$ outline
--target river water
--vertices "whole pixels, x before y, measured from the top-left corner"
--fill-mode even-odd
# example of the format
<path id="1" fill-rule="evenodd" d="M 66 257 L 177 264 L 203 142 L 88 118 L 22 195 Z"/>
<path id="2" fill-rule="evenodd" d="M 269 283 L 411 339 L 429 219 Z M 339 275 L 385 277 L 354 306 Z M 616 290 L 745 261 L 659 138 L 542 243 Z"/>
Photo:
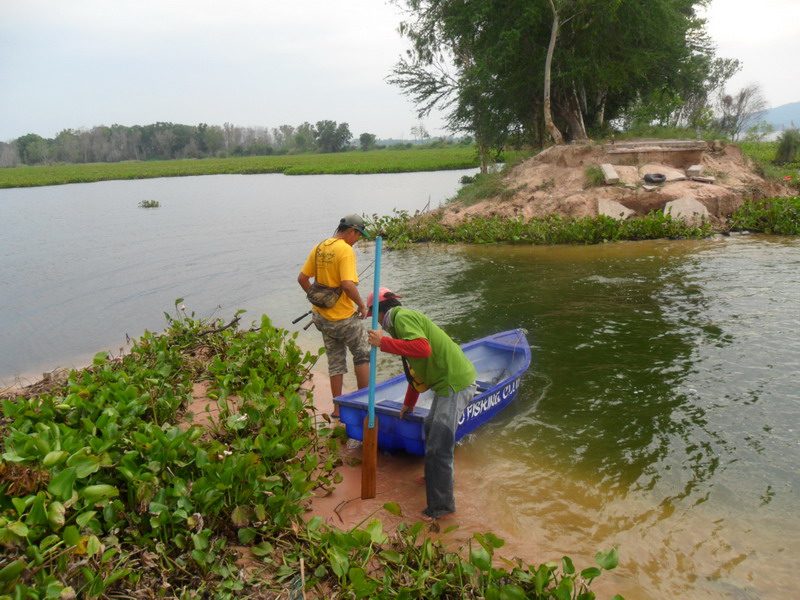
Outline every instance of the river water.
<path id="1" fill-rule="evenodd" d="M 517 326 L 527 329 L 534 359 L 514 406 L 458 446 L 458 471 L 472 474 L 458 492 L 486 514 L 485 525 L 508 541 L 507 551 L 538 562 L 571 556 L 580 568 L 592 565 L 594 552 L 618 546 L 622 565 L 597 583 L 602 597 L 744 599 L 793 597 L 800 588 L 800 472 L 800 239 L 764 236 L 737 236 L 701 241 L 656 241 L 581 247 L 419 247 L 383 253 L 382 283 L 404 295 L 404 304 L 427 313 L 460 342 Z M 313 350 L 321 344 L 317 334 L 290 322 L 308 309 L 294 279 L 312 243 L 330 234 L 339 217 L 351 212 L 371 214 L 435 206 L 455 191 L 461 172 L 402 175 L 286 177 L 280 175 L 211 177 L 104 183 L 23 190 L 0 190 L 0 212 L 5 226 L 0 247 L 0 377 L 10 384 L 16 376 L 84 362 L 96 351 L 123 348 L 126 336 L 164 327 L 163 315 L 179 297 L 199 315 L 229 318 L 238 307 L 247 309 L 245 320 L 267 313 L 276 325 L 299 332 L 300 344 Z M 371 289 L 373 243 L 358 242 L 357 249 L 364 287 Z M 400 367 L 383 356 L 378 373 L 395 374 Z M 138 209 L 143 199 L 160 200 L 159 209 Z"/>

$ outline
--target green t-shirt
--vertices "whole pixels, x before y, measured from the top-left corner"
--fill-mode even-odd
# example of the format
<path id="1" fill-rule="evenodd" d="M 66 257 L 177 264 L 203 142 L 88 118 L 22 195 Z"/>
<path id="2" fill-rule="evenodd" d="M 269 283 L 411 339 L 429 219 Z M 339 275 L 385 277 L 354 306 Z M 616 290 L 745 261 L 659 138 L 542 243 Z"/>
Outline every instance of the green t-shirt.
<path id="1" fill-rule="evenodd" d="M 431 346 L 431 355 L 426 358 L 407 357 L 408 362 L 419 377 L 439 395 L 450 395 L 450 388 L 457 392 L 466 388 L 474 382 L 477 375 L 474 367 L 457 344 L 440 328 L 426 316 L 418 312 L 400 307 L 391 308 L 389 333 L 397 339 L 410 340 L 426 338 Z"/>

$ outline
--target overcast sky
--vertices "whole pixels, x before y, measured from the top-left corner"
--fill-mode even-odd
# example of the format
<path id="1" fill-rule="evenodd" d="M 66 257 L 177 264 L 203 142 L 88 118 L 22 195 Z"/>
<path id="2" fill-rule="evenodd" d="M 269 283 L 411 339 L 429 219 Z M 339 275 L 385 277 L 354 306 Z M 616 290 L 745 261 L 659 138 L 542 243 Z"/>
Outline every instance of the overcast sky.
<path id="1" fill-rule="evenodd" d="M 65 128 L 77 129 L 118 123 L 127 126 L 169 121 L 173 123 L 277 127 L 327 119 L 348 124 L 355 137 L 367 131 L 381 138 L 411 138 L 410 129 L 419 122 L 412 104 L 384 80 L 408 44 L 397 35 L 398 9 L 382 0 L 51 0 L 0 0 L 0 141 L 9 141 L 30 132 L 51 138 Z M 750 83 L 760 83 L 767 100 L 773 107 L 800 100 L 800 85 L 795 62 L 800 55 L 800 0 L 712 0 L 709 29 L 719 48 L 719 56 L 741 59 L 745 69 L 730 83 L 732 92 Z M 432 135 L 446 135 L 440 116 L 421 121 Z"/>

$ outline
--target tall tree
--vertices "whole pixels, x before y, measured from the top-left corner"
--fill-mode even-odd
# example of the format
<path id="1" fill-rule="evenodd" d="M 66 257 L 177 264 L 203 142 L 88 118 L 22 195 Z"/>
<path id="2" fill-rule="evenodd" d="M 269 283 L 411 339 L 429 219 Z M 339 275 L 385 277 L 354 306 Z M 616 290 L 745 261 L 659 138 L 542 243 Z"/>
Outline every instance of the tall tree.
<path id="1" fill-rule="evenodd" d="M 630 106 L 658 90 L 675 92 L 681 82 L 681 73 L 694 51 L 690 42 L 705 25 L 693 10 L 708 0 L 616 0 L 607 3 L 596 0 L 394 0 L 408 11 L 399 32 L 411 41 L 411 49 L 397 65 L 389 79 L 413 98 L 421 114 L 436 106 L 448 111 L 453 123 L 496 145 L 516 130 L 529 140 L 540 139 L 545 129 L 555 140 L 559 140 L 551 125 L 572 139 L 585 137 L 587 130 L 601 128 L 606 121 L 617 118 Z M 545 117 L 548 87 L 552 115 Z M 478 132 L 477 127 L 492 127 L 491 131 Z"/>
<path id="2" fill-rule="evenodd" d="M 31 133 L 17 138 L 15 143 L 21 163 L 29 165 L 44 163 L 47 159 L 48 155 L 47 145 L 47 141 L 39 135 Z"/>
<path id="3" fill-rule="evenodd" d="M 374 134 L 364 132 L 359 137 L 359 141 L 362 151 L 366 151 L 370 150 L 374 148 L 376 144 L 376 135 Z"/>
<path id="4" fill-rule="evenodd" d="M 349 130 L 349 125 L 345 123 L 338 124 L 334 121 L 325 120 L 317 122 L 315 127 L 317 147 L 320 152 L 338 152 L 346 149 L 352 136 Z"/>
<path id="5" fill-rule="evenodd" d="M 0 168 L 18 166 L 19 162 L 19 157 L 15 143 L 6 143 L 0 142 Z"/>
<path id="6" fill-rule="evenodd" d="M 736 140 L 745 128 L 757 119 L 758 115 L 769 108 L 768 104 L 762 93 L 759 84 L 751 84 L 734 94 L 729 94 L 723 91 L 720 95 L 718 104 L 719 112 L 718 129 Z"/>
<path id="7" fill-rule="evenodd" d="M 554 123 L 552 118 L 551 103 L 551 82 L 552 60 L 558 35 L 560 23 L 557 9 L 553 0 L 548 0 L 553 14 L 553 19 L 551 29 L 551 33 L 546 56 L 544 72 L 544 85 L 543 116 L 546 127 L 555 144 L 563 144 L 564 140 L 562 134 Z"/>

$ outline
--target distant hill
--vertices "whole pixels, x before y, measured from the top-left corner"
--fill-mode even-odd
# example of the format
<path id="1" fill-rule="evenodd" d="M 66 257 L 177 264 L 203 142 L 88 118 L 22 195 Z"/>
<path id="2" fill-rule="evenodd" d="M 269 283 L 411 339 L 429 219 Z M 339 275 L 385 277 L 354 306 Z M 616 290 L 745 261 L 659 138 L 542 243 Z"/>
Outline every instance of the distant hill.
<path id="1" fill-rule="evenodd" d="M 800 127 L 800 102 L 794 102 L 764 111 L 759 118 L 774 126 L 776 130 L 783 130 L 792 127 L 793 122 L 795 127 Z"/>

